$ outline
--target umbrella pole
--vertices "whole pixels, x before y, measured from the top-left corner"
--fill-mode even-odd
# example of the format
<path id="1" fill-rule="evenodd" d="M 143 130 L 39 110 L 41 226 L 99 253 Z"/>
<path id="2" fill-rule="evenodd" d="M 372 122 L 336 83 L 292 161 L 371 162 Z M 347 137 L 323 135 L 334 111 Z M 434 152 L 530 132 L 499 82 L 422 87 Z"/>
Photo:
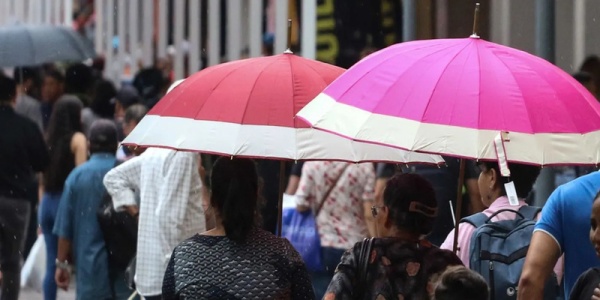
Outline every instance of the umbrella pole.
<path id="1" fill-rule="evenodd" d="M 462 193 L 464 184 L 465 166 L 465 159 L 460 159 L 459 176 L 458 180 L 457 197 L 457 202 L 456 209 L 455 213 L 456 217 L 454 232 L 453 252 L 457 255 L 459 250 L 458 248 L 458 242 L 459 224 L 461 219 L 462 205 L 463 200 Z"/>
<path id="2" fill-rule="evenodd" d="M 278 222 L 277 226 L 278 226 L 277 234 L 280 238 L 281 237 L 282 233 L 282 215 L 283 199 L 283 195 L 285 191 L 285 161 L 281 160 L 280 162 L 279 179 L 279 191 L 278 212 Z"/>

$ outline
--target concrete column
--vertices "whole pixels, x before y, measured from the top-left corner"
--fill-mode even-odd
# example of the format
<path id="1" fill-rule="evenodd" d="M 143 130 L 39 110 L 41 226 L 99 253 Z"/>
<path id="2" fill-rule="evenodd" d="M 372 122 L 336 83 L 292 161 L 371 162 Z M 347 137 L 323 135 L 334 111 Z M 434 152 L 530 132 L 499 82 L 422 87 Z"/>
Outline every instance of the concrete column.
<path id="1" fill-rule="evenodd" d="M 64 11 L 63 16 L 64 20 L 63 23 L 65 26 L 72 27 L 73 19 L 73 0 L 64 0 Z"/>
<path id="2" fill-rule="evenodd" d="M 117 0 L 117 33 L 119 40 L 117 55 L 117 70 L 115 75 L 120 82 L 124 73 L 125 60 L 126 56 L 127 38 L 127 4 L 126 0 Z"/>
<path id="3" fill-rule="evenodd" d="M 176 0 L 174 4 L 174 45 L 176 49 L 174 59 L 174 70 L 175 80 L 184 79 L 184 52 L 183 45 L 185 29 L 184 25 L 185 23 L 185 0 Z"/>
<path id="4" fill-rule="evenodd" d="M 44 9 L 43 19 L 43 23 L 46 24 L 51 24 L 52 20 L 52 2 L 50 1 L 42 1 Z"/>
<path id="5" fill-rule="evenodd" d="M 201 1 L 191 0 L 189 2 L 189 38 L 188 36 L 189 43 L 188 64 L 188 68 L 190 75 L 200 70 L 201 66 L 201 55 L 200 57 L 201 49 Z"/>
<path id="6" fill-rule="evenodd" d="M 231 61 L 240 59 L 241 49 L 241 32 L 242 28 L 241 23 L 241 11 L 242 7 L 241 0 L 229 0 L 226 2 L 227 16 L 227 24 L 226 28 L 227 32 L 227 44 L 226 42 L 227 57 L 228 61 Z"/>
<path id="7" fill-rule="evenodd" d="M 220 0 L 208 0 L 208 65 L 210 66 L 215 65 L 220 63 Z"/>
<path id="8" fill-rule="evenodd" d="M 117 82 L 115 74 L 114 53 L 113 40 L 115 33 L 115 0 L 106 0 L 106 6 L 104 12 L 106 12 L 105 16 L 106 28 L 106 32 L 104 36 L 105 40 L 106 49 L 105 56 L 105 76 L 114 82 Z"/>
<path id="9" fill-rule="evenodd" d="M 168 29 L 168 11 L 167 0 L 158 0 L 158 26 L 159 30 L 158 35 L 158 45 L 157 47 L 158 57 L 163 58 L 167 57 Z"/>
<path id="10" fill-rule="evenodd" d="M 316 0 L 301 0 L 302 4 L 301 35 L 301 55 L 306 58 L 312 59 L 316 59 L 316 23 L 317 19 L 316 6 Z"/>
<path id="11" fill-rule="evenodd" d="M 49 1 L 52 2 L 53 10 L 53 24 L 57 25 L 62 23 L 61 16 L 61 5 L 62 1 L 56 0 L 58 1 Z"/>
<path id="12" fill-rule="evenodd" d="M 261 56 L 262 52 L 262 27 L 263 5 L 262 0 L 249 0 L 249 57 L 256 57 Z M 313 0 L 311 0 L 304 0 L 309 2 Z"/>
<path id="13" fill-rule="evenodd" d="M 144 67 L 151 67 L 154 63 L 154 59 L 153 36 L 154 26 L 153 22 L 154 18 L 154 1 L 145 0 L 141 2 L 143 7 L 142 22 L 142 59 Z"/>
<path id="14" fill-rule="evenodd" d="M 275 29 L 274 54 L 281 54 L 286 50 L 288 41 L 287 42 L 288 22 L 288 0 L 279 0 L 275 2 Z"/>
<path id="15" fill-rule="evenodd" d="M 24 17 L 25 17 L 25 5 L 24 0 L 16 0 L 14 8 L 15 8 L 15 13 L 14 15 L 16 19 L 17 20 L 21 23 L 25 23 L 26 21 Z"/>
<path id="16" fill-rule="evenodd" d="M 94 32 L 95 39 L 94 41 L 96 53 L 99 54 L 103 54 L 106 50 L 104 39 L 104 35 L 106 34 L 105 27 L 105 10 L 104 10 L 106 2 L 104 1 L 94 1 L 95 21 L 95 34 Z"/>
<path id="17" fill-rule="evenodd" d="M 586 52 L 586 43 L 585 39 L 586 29 L 586 0 L 573 0 L 574 7 L 573 20 L 573 26 L 574 24 L 573 33 L 573 69 L 577 69 L 582 62 L 585 58 Z"/>
<path id="18" fill-rule="evenodd" d="M 128 16 L 128 45 L 130 60 L 130 71 L 132 76 L 135 76 L 138 70 L 139 52 L 139 27 L 140 19 L 142 16 L 139 11 L 139 0 L 126 0 L 129 5 Z"/>
<path id="19" fill-rule="evenodd" d="M 403 7 L 402 11 L 403 17 L 403 34 L 402 41 L 411 41 L 416 39 L 416 25 L 417 5 L 415 0 L 402 0 Z"/>

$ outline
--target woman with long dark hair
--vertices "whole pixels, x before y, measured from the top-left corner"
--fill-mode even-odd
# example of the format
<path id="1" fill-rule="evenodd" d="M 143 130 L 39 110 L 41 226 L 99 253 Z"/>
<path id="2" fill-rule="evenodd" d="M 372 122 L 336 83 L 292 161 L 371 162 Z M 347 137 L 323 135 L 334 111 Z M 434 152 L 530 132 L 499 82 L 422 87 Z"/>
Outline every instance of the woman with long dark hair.
<path id="1" fill-rule="evenodd" d="M 54 278 L 56 266 L 56 259 L 58 244 L 58 237 L 53 234 L 54 223 L 64 184 L 70 172 L 77 166 L 84 163 L 87 159 L 87 141 L 85 136 L 82 132 L 81 116 L 82 104 L 80 100 L 74 97 L 65 97 L 56 102 L 50 120 L 48 129 L 46 133 L 46 140 L 51 160 L 50 164 L 43 175 L 43 195 L 39 210 L 39 222 L 45 239 L 47 256 L 46 263 L 46 272 L 43 285 L 44 300 L 56 300 L 57 287 Z"/>
<path id="2" fill-rule="evenodd" d="M 314 299 L 314 294 L 306 268 L 300 256 L 287 240 L 276 237 L 258 226 L 259 180 L 254 162 L 250 159 L 222 158 L 216 160 L 211 173 L 211 189 L 210 204 L 215 218 L 216 228 L 197 235 L 183 242 L 175 248 L 165 274 L 163 285 L 163 299 Z"/>

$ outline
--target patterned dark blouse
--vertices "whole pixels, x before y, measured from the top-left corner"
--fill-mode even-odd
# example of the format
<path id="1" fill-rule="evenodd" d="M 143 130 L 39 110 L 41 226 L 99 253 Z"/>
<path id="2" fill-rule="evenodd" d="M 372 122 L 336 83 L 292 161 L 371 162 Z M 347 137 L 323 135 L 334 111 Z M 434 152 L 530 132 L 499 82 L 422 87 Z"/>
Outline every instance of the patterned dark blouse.
<path id="1" fill-rule="evenodd" d="M 389 299 L 412 300 L 431 299 L 434 294 L 435 285 L 439 276 L 448 266 L 463 264 L 453 252 L 436 248 L 427 241 L 409 242 L 395 238 L 378 238 L 374 240 L 367 270 L 365 299 L 373 299 L 380 300 Z M 362 242 L 359 242 L 344 254 L 325 295 L 324 300 L 343 299 L 360 299 L 359 295 L 353 295 L 354 289 L 357 285 L 358 273 L 358 264 Z"/>
<path id="2" fill-rule="evenodd" d="M 175 248 L 165 274 L 162 289 L 164 299 L 314 299 L 314 294 L 308 274 L 301 257 L 288 241 L 277 237 L 266 231 L 255 229 L 251 233 L 246 244 L 237 244 L 224 236 L 211 236 L 197 235 L 183 242 Z"/>

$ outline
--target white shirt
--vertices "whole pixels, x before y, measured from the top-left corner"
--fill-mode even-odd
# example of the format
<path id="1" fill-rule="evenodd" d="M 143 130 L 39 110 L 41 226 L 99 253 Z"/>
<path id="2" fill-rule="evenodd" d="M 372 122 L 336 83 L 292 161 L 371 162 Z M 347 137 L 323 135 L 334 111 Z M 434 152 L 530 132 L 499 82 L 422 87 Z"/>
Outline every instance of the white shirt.
<path id="1" fill-rule="evenodd" d="M 195 153 L 156 148 L 150 148 L 141 155 L 125 162 L 108 172 L 104 179 L 104 183 L 116 209 L 121 209 L 125 206 L 136 206 L 135 190 L 140 190 L 140 208 L 137 250 L 137 259 L 135 281 L 138 292 L 144 297 L 161 295 L 163 277 L 173 249 L 181 242 L 197 233 L 205 231 L 205 218 L 202 206 L 201 191 L 202 185 L 198 171 L 199 161 L 199 155 Z"/>

